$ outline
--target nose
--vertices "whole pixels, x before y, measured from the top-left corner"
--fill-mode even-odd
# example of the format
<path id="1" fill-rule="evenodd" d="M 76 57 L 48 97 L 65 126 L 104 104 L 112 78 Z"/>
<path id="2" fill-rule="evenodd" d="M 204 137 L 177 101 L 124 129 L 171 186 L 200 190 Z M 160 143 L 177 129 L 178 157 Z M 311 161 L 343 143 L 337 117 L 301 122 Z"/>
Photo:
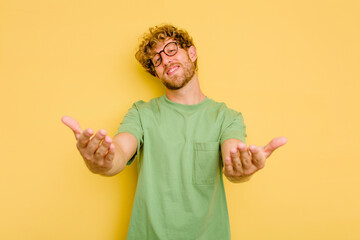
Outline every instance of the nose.
<path id="1" fill-rule="evenodd" d="M 167 65 L 172 62 L 172 56 L 169 56 L 167 55 L 163 52 L 161 52 L 160 55 L 162 60 L 162 64 Z"/>

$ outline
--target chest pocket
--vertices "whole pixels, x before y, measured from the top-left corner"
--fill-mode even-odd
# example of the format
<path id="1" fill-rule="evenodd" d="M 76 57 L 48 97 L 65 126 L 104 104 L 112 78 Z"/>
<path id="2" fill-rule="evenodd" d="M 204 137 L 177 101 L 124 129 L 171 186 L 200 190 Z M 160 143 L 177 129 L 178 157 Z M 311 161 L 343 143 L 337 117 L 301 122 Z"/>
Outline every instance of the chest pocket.
<path id="1" fill-rule="evenodd" d="M 199 143 L 194 143 L 194 152 L 195 156 L 194 167 L 193 181 L 195 185 L 211 185 L 215 183 L 219 179 L 220 173 L 220 166 L 221 162 L 220 153 L 220 147 L 219 142 L 203 142 Z"/>

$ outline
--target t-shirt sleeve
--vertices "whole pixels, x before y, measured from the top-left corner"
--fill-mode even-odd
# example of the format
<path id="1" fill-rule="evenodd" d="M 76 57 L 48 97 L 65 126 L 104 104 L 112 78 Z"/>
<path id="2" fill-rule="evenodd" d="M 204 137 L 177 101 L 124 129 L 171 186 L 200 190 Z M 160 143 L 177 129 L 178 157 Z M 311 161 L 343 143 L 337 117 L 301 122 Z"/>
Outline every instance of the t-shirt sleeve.
<path id="1" fill-rule="evenodd" d="M 137 144 L 138 144 L 136 153 L 134 155 L 127 163 L 127 165 L 129 165 L 135 160 L 139 153 L 140 149 L 140 148 L 143 144 L 143 134 L 144 134 L 140 116 L 138 108 L 136 103 L 134 103 L 125 116 L 120 125 L 116 134 L 123 132 L 126 132 L 132 134 L 137 140 Z"/>
<path id="2" fill-rule="evenodd" d="M 229 108 L 225 115 L 225 119 L 224 123 L 225 123 L 224 127 L 222 131 L 221 138 L 220 137 L 221 144 L 226 140 L 233 138 L 237 139 L 245 143 L 246 143 L 246 139 L 245 139 L 247 135 L 246 132 L 246 126 L 244 123 L 243 117 L 241 113 L 233 110 Z"/>

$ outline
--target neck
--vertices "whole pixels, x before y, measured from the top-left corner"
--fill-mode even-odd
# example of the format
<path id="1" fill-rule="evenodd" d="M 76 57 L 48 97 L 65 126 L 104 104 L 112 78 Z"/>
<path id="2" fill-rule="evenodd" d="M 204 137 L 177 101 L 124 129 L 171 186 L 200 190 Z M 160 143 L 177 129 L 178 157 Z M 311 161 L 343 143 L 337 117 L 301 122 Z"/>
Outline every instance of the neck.
<path id="1" fill-rule="evenodd" d="M 191 105 L 197 104 L 203 101 L 206 97 L 202 92 L 200 88 L 199 83 L 196 72 L 193 77 L 183 88 L 176 90 L 172 90 L 166 89 L 166 95 L 168 99 L 172 101 L 180 104 Z"/>

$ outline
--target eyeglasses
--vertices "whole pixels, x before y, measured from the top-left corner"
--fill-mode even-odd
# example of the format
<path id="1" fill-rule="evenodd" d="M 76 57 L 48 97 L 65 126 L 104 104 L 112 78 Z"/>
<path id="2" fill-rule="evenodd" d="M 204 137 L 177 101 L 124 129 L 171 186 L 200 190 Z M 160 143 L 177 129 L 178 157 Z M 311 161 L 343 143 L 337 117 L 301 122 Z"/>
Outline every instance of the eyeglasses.
<path id="1" fill-rule="evenodd" d="M 173 56 L 177 53 L 178 49 L 177 42 L 169 42 L 164 46 L 163 50 L 162 50 L 155 55 L 152 59 L 152 62 L 155 67 L 156 67 L 160 65 L 162 61 L 161 52 L 163 52 L 168 56 Z"/>

